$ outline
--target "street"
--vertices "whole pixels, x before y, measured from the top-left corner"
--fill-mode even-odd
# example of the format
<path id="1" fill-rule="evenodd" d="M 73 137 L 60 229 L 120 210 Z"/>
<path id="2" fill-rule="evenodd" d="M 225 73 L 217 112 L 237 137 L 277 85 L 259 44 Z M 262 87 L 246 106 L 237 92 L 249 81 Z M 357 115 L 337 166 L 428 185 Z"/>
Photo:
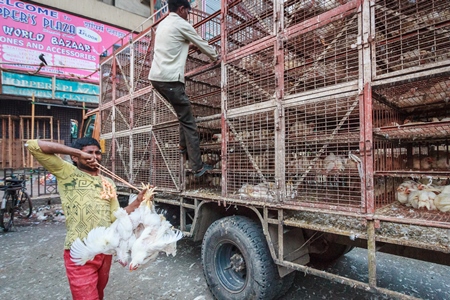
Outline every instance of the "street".
<path id="1" fill-rule="evenodd" d="M 25 299 L 71 299 L 62 259 L 62 249 L 65 232 L 65 224 L 60 222 L 35 222 L 31 225 L 15 227 L 12 232 L 0 233 L 0 299 L 20 300 Z M 157 260 L 141 269 L 131 272 L 117 263 L 113 264 L 109 283 L 105 291 L 105 299 L 131 299 L 136 300 L 145 299 L 166 300 L 181 299 L 212 300 L 213 298 L 207 287 L 202 271 L 200 251 L 202 243 L 195 243 L 188 239 L 183 239 L 178 244 L 178 251 L 176 257 L 167 257 L 160 255 Z M 378 285 L 424 299 L 450 299 L 450 267 L 443 266 L 395 257 L 390 255 L 380 254 L 378 258 Z M 382 295 L 377 295 L 310 275 L 297 272 L 294 285 L 282 299 L 390 299 Z M 366 251 L 362 249 L 355 249 L 330 267 L 329 271 L 353 278 L 363 280 L 367 278 Z"/>

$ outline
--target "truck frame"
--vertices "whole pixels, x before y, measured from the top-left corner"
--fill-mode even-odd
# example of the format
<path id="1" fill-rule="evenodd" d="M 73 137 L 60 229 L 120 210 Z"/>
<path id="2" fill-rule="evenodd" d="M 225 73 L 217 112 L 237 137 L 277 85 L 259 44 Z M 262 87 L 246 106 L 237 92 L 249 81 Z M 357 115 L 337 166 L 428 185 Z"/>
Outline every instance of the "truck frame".
<path id="1" fill-rule="evenodd" d="M 186 68 L 186 87 L 198 125 L 203 160 L 215 168 L 199 180 L 193 176 L 186 159 L 178 150 L 179 125 L 173 109 L 152 87 L 148 77 L 153 55 L 152 49 L 157 22 L 136 36 L 124 37 L 131 40 L 101 62 L 101 97 L 99 107 L 101 139 L 105 140 L 104 158 L 105 166 L 132 184 L 149 183 L 158 187 L 155 203 L 166 211 L 167 218 L 186 235 L 202 242 L 202 258 L 206 282 L 217 299 L 272 299 L 284 293 L 292 283 L 294 269 L 396 298 L 415 298 L 377 285 L 377 251 L 446 265 L 450 265 L 450 212 L 423 205 L 413 205 L 399 201 L 402 184 L 433 186 L 449 184 L 450 84 L 450 7 L 446 0 L 304 0 L 222 0 L 220 10 L 212 14 L 193 9 L 189 17 L 199 34 L 221 53 L 221 64 L 210 63 L 206 55 L 190 52 Z M 368 248 L 368 281 L 364 282 L 329 273 L 314 266 L 316 262 L 332 262 L 354 247 Z M 117 183 L 124 193 L 131 192 Z"/>

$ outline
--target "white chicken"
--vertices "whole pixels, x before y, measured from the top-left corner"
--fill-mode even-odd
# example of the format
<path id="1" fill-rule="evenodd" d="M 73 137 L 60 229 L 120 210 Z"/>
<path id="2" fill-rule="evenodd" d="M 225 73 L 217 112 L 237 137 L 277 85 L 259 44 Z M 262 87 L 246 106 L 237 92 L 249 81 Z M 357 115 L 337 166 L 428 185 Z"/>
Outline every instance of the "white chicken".
<path id="1" fill-rule="evenodd" d="M 130 270 L 135 270 L 149 262 L 153 261 L 158 256 L 159 252 L 164 251 L 168 255 L 170 254 L 174 256 L 176 255 L 176 247 L 173 247 L 175 243 L 182 238 L 182 231 L 175 231 L 171 229 L 172 225 L 168 221 L 159 219 L 160 220 L 159 224 L 154 224 L 145 228 L 141 235 L 134 243 L 131 250 L 131 261 L 129 267 Z"/>
<path id="2" fill-rule="evenodd" d="M 130 218 L 134 226 L 133 229 L 134 235 L 136 239 L 132 245 L 130 245 L 131 255 L 131 261 L 129 265 L 129 270 L 135 270 L 139 267 L 155 259 L 158 255 L 160 251 L 164 251 L 167 255 L 171 254 L 175 257 L 176 253 L 176 242 L 183 236 L 181 231 L 176 231 L 172 230 L 172 226 L 169 222 L 165 220 L 164 216 L 156 213 L 153 205 L 149 205 L 150 201 L 149 199 L 145 205 L 144 200 L 139 207 L 134 212 L 130 214 Z M 150 199 L 152 194 L 146 198 Z"/>
<path id="3" fill-rule="evenodd" d="M 419 198 L 421 191 L 415 190 L 408 192 L 407 203 L 404 204 L 409 207 L 411 206 L 416 209 L 418 208 L 419 202 Z"/>
<path id="4" fill-rule="evenodd" d="M 405 205 L 410 206 L 408 198 L 409 198 L 410 193 L 418 190 L 418 183 L 415 183 L 417 182 L 411 180 L 407 180 L 400 184 L 397 189 L 395 196 L 396 200 Z"/>
<path id="5" fill-rule="evenodd" d="M 89 260 L 93 259 L 96 255 L 101 253 L 108 254 L 117 254 L 119 263 L 127 265 L 127 256 L 124 248 L 133 234 L 131 221 L 127 213 L 124 209 L 120 208 L 113 213 L 117 218 L 108 228 L 104 227 L 99 227 L 95 228 L 88 233 L 87 237 L 82 240 L 79 239 L 75 240 L 71 247 L 71 259 L 77 264 L 83 265 Z"/>
<path id="6" fill-rule="evenodd" d="M 273 190 L 275 189 L 275 184 L 272 182 L 268 182 L 266 183 L 260 183 L 256 185 L 253 185 L 245 183 L 238 191 L 238 195 L 242 197 L 248 197 L 257 199 L 261 199 L 274 200 L 274 194 Z"/>
<path id="7" fill-rule="evenodd" d="M 450 210 L 450 193 L 444 193 L 444 192 L 440 194 L 436 196 L 436 197 L 434 200 L 434 204 L 437 209 L 443 212 L 449 212 Z"/>
<path id="8" fill-rule="evenodd" d="M 88 261 L 94 259 L 95 256 L 101 253 L 110 254 L 115 254 L 115 249 L 119 246 L 120 238 L 115 231 L 105 227 L 96 227 L 90 231 L 86 237 L 82 240 L 78 238 L 73 242 L 70 251 L 71 260 L 77 265 L 84 265 Z"/>
<path id="9" fill-rule="evenodd" d="M 343 171 L 345 170 L 344 161 L 341 157 L 334 154 L 335 153 L 331 153 L 325 157 L 323 161 L 323 166 L 326 172 L 328 173 L 332 171 Z"/>
<path id="10" fill-rule="evenodd" d="M 131 256 L 130 249 L 131 251 L 132 246 L 136 240 L 136 236 L 134 234 L 127 240 L 122 240 L 120 241 L 118 246 L 116 249 L 117 261 L 124 267 L 129 264 Z"/>
<path id="11" fill-rule="evenodd" d="M 121 239 L 126 240 L 127 240 L 131 237 L 132 233 L 133 225 L 130 218 L 128 214 L 123 208 L 118 208 L 114 213 L 114 217 L 115 215 L 116 219 L 111 225 L 108 229 L 114 231 L 119 235 Z"/>
<path id="12" fill-rule="evenodd" d="M 434 203 L 435 197 L 436 199 L 436 195 L 434 192 L 428 191 L 420 191 L 418 197 L 417 209 L 423 208 L 427 208 L 429 210 L 435 210 L 437 209 Z"/>
<path id="13" fill-rule="evenodd" d="M 129 258 L 130 243 L 132 244 L 135 239 L 133 232 L 133 225 L 129 216 L 127 212 L 124 209 L 120 208 L 114 212 L 115 217 L 117 218 L 115 222 L 109 227 L 109 230 L 113 230 L 120 237 L 118 246 L 115 250 L 115 254 L 117 255 L 117 261 L 123 266 L 127 266 Z"/>
<path id="14" fill-rule="evenodd" d="M 143 188 L 147 190 L 143 197 L 144 199 L 139 207 L 129 215 L 124 209 L 120 208 L 113 213 L 117 219 L 108 228 L 104 227 L 98 227 L 91 230 L 83 240 L 78 239 L 72 244 L 70 252 L 72 261 L 79 265 L 83 265 L 88 261 L 93 259 L 96 255 L 101 253 L 108 254 L 116 254 L 118 262 L 124 266 L 128 264 L 131 257 L 130 270 L 133 270 L 154 258 L 158 255 L 159 251 L 164 251 L 168 254 L 176 255 L 176 241 L 182 238 L 182 233 L 171 229 L 172 225 L 161 215 L 157 214 L 152 203 L 153 192 L 155 188 L 143 185 Z"/>

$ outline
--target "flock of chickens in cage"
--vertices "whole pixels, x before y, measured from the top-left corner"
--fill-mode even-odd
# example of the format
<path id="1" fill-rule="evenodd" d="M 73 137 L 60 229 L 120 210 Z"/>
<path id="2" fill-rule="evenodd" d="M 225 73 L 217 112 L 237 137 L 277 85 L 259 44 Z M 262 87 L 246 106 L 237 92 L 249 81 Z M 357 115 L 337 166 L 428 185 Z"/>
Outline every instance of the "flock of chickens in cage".
<path id="1" fill-rule="evenodd" d="M 436 181 L 434 184 L 432 179 L 430 178 L 428 183 L 424 184 L 413 180 L 406 180 L 399 185 L 396 190 L 395 199 L 402 204 L 408 207 L 412 207 L 416 209 L 438 210 L 442 212 L 450 212 L 450 185 L 445 185 L 446 181 Z"/>
<path id="2" fill-rule="evenodd" d="M 182 238 L 182 232 L 174 229 L 164 216 L 156 212 L 152 200 L 155 188 L 143 185 L 143 189 L 148 189 L 144 195 L 144 199 L 139 207 L 129 214 L 122 207 L 113 213 L 117 219 L 108 227 L 97 227 L 91 230 L 84 239 L 77 238 L 73 243 L 70 250 L 71 260 L 78 265 L 83 265 L 88 261 L 93 259 L 98 254 L 109 254 L 117 256 L 117 261 L 123 266 L 128 265 L 130 270 L 134 270 L 146 264 L 155 260 L 160 252 L 164 252 L 168 255 L 176 256 L 176 242 Z M 104 192 L 109 190 L 109 187 L 105 187 Z"/>
<path id="3" fill-rule="evenodd" d="M 442 171 L 450 172 L 450 156 L 447 150 L 441 150 L 448 146 L 438 146 L 440 147 L 428 149 L 430 151 L 412 155 L 408 160 L 407 154 L 400 154 L 394 157 L 387 157 L 383 156 L 384 150 L 375 154 L 375 170 L 386 171 L 412 171 L 416 173 L 411 179 L 389 178 L 387 184 L 381 182 L 375 186 L 375 197 L 381 196 L 385 190 L 395 190 L 395 199 L 403 205 L 417 209 L 425 209 L 430 211 L 437 210 L 442 212 L 446 212 L 450 211 L 450 185 L 447 177 Z M 432 172 L 439 172 L 432 176 Z M 416 152 L 420 149 L 416 147 Z M 442 178 L 436 179 L 438 177 Z"/>

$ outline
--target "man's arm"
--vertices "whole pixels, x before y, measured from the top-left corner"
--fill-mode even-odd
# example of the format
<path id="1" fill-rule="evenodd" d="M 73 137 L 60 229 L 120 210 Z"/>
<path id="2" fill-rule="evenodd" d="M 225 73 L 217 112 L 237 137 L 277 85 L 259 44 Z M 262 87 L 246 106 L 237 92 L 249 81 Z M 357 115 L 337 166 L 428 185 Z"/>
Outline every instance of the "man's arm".
<path id="1" fill-rule="evenodd" d="M 124 208 L 127 213 L 129 214 L 133 212 L 133 211 L 139 207 L 143 200 L 144 195 L 147 190 L 148 189 L 145 189 L 141 191 L 140 192 L 135 200 L 130 204 Z"/>
<path id="2" fill-rule="evenodd" d="M 78 149 L 66 146 L 62 144 L 40 140 L 38 140 L 38 145 L 41 149 L 43 153 L 50 154 L 64 154 L 72 156 L 77 156 L 78 158 L 81 154 L 82 156 L 82 151 Z"/>
<path id="3" fill-rule="evenodd" d="M 63 154 L 67 155 L 74 156 L 85 159 L 90 166 L 92 167 L 96 167 L 97 163 L 95 154 L 90 154 L 82 151 L 78 149 L 63 145 L 58 143 L 39 140 L 38 141 L 38 145 L 43 153 L 50 154 Z"/>
<path id="4" fill-rule="evenodd" d="M 216 51 L 212 46 L 208 44 L 208 42 L 198 35 L 198 34 L 192 26 L 188 22 L 184 22 L 187 24 L 183 24 L 181 32 L 186 39 L 195 45 L 195 47 L 191 46 L 189 47 L 192 49 L 199 50 L 205 54 L 213 61 L 217 61 L 219 57 L 219 56 Z M 194 48 L 196 47 L 197 49 Z"/>

